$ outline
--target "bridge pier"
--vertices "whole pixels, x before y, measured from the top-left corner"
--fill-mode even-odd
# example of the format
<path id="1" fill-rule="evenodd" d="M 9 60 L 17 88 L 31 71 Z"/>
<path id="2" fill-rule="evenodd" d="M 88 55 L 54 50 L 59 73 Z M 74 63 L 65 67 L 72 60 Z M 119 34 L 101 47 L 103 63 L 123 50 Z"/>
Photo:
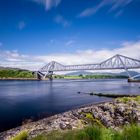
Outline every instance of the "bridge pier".
<path id="1" fill-rule="evenodd" d="M 47 73 L 43 75 L 41 80 L 45 79 L 47 77 L 51 82 L 53 80 L 53 76 L 51 75 L 53 75 L 53 71 L 48 71 Z"/>
<path id="2" fill-rule="evenodd" d="M 36 72 L 36 77 L 38 80 L 42 80 L 44 76 L 44 74 L 39 71 Z"/>
<path id="3" fill-rule="evenodd" d="M 128 78 L 128 82 L 140 82 L 140 79 L 138 79 Z"/>
<path id="4" fill-rule="evenodd" d="M 37 73 L 36 75 L 37 79 L 38 80 L 42 80 L 42 76 Z"/>
<path id="5" fill-rule="evenodd" d="M 137 75 L 136 75 L 132 77 L 128 78 L 128 82 L 140 82 L 140 79 L 135 79 L 139 77 L 140 77 L 140 74 L 139 74 Z"/>
<path id="6" fill-rule="evenodd" d="M 132 78 L 128 78 L 128 82 L 131 82 L 135 79 Z"/>
<path id="7" fill-rule="evenodd" d="M 51 82 L 53 79 L 53 71 L 49 71 L 48 73 L 48 77 Z"/>
<path id="8" fill-rule="evenodd" d="M 49 80 L 52 81 L 53 79 L 52 74 L 50 77 L 49 75 Z"/>
<path id="9" fill-rule="evenodd" d="M 41 73 L 43 72 L 37 71 L 36 74 L 36 76 L 38 80 L 42 80 L 46 78 L 47 77 L 51 82 L 53 79 L 53 71 L 50 71 L 45 74 Z"/>

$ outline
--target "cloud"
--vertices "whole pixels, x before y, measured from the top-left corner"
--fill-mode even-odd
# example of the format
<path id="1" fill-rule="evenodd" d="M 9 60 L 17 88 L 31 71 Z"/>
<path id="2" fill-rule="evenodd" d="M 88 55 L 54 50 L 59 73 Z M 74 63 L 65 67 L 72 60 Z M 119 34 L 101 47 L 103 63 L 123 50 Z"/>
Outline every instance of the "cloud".
<path id="1" fill-rule="evenodd" d="M 101 0 L 101 2 L 95 6 L 90 8 L 87 8 L 81 12 L 78 16 L 79 17 L 87 17 L 93 15 L 106 6 L 107 6 L 111 7 L 109 8 L 109 12 L 116 10 L 121 8 L 121 9 L 131 3 L 133 0 Z"/>
<path id="2" fill-rule="evenodd" d="M 127 56 L 138 59 L 140 60 L 140 41 L 136 42 L 126 42 L 122 43 L 120 48 L 114 49 L 108 49 L 94 50 L 90 49 L 86 50 L 80 50 L 76 52 L 73 54 L 68 53 L 62 54 L 53 54 L 46 56 L 38 56 L 38 59 L 42 60 L 40 61 L 44 61 L 48 62 L 52 60 L 54 60 L 64 64 L 82 64 L 93 63 L 97 63 L 101 62 L 114 55 L 119 54 Z"/>
<path id="3" fill-rule="evenodd" d="M 96 13 L 97 12 L 103 7 L 111 3 L 111 0 L 102 0 L 101 2 L 94 7 L 90 8 L 87 8 L 78 15 L 78 17 L 85 17 L 90 16 Z"/>
<path id="4" fill-rule="evenodd" d="M 20 21 L 18 24 L 18 29 L 21 30 L 25 28 L 26 27 L 26 23 L 24 21 Z"/>
<path id="5" fill-rule="evenodd" d="M 56 8 L 61 2 L 61 0 L 31 0 L 37 3 L 41 4 L 45 6 L 46 10 L 49 10 L 54 7 Z"/>
<path id="6" fill-rule="evenodd" d="M 74 53 L 62 53 L 58 54 L 40 55 L 34 56 L 21 54 L 16 51 L 0 51 L 0 63 L 2 66 L 6 66 L 24 68 L 33 70 L 37 70 L 40 68 L 45 64 L 53 60 L 66 65 L 71 64 L 80 64 L 99 63 L 117 54 L 119 54 L 140 60 L 140 39 L 139 41 L 131 42 L 127 42 L 127 41 L 120 44 L 121 46 L 120 48 L 112 49 L 107 49 L 95 50 L 91 49 L 83 50 L 79 50 Z"/>
<path id="7" fill-rule="evenodd" d="M 41 62 L 37 62 L 39 61 L 33 56 L 21 54 L 16 50 L 8 51 L 10 50 L 6 50 L 4 51 L 0 51 L 0 66 L 7 67 L 20 68 L 34 70 L 34 69 L 38 69 L 38 67 L 40 67 L 42 63 Z"/>
<path id="8" fill-rule="evenodd" d="M 134 0 L 114 0 L 114 2 L 110 10 L 111 11 L 113 11 L 119 8 L 122 8 L 126 6 L 132 2 Z"/>
<path id="9" fill-rule="evenodd" d="M 58 24 L 63 25 L 61 26 L 66 27 L 70 26 L 70 22 L 67 21 L 63 16 L 59 15 L 57 15 L 54 19 L 54 21 Z"/>
<path id="10" fill-rule="evenodd" d="M 75 42 L 74 40 L 70 40 L 68 41 L 67 41 L 65 45 L 67 46 L 71 46 L 76 43 Z"/>
<path id="11" fill-rule="evenodd" d="M 122 15 L 123 11 L 124 10 L 119 10 L 115 15 L 116 18 Z"/>

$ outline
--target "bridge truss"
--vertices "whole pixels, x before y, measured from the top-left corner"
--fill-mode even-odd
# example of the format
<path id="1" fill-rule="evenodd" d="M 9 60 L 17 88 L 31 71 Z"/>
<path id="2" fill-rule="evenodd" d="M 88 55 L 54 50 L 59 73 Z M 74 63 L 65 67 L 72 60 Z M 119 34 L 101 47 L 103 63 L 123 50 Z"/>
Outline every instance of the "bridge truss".
<path id="1" fill-rule="evenodd" d="M 135 59 L 121 55 L 118 54 L 100 63 L 94 64 L 90 64 L 74 65 L 63 65 L 55 61 L 51 61 L 51 62 L 45 65 L 45 66 L 38 70 L 37 74 L 39 79 L 42 79 L 47 77 L 48 76 L 52 76 L 53 72 L 66 71 L 73 71 L 90 70 L 107 70 L 124 69 L 126 71 L 130 79 L 131 77 L 132 79 L 137 77 L 137 75 L 133 77 L 130 75 L 128 70 L 131 69 L 139 69 L 140 67 L 140 60 Z"/>

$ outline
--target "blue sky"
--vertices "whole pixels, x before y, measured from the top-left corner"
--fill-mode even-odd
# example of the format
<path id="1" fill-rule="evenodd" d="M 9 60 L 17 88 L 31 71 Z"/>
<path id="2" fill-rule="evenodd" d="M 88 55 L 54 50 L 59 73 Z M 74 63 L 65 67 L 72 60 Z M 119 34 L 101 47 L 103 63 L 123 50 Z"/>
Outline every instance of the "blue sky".
<path id="1" fill-rule="evenodd" d="M 13 65 L 17 64 L 16 66 L 20 67 L 21 66 L 17 63 L 22 61 L 26 66 L 28 62 L 36 62 L 36 64 L 41 65 L 41 61 L 43 63 L 53 60 L 59 61 L 66 64 L 89 63 L 96 61 L 100 61 L 115 54 L 115 53 L 119 53 L 137 58 L 140 58 L 140 53 L 137 52 L 140 51 L 140 0 L 0 0 L 0 51 L 1 65 L 5 64 L 9 65 Z"/>

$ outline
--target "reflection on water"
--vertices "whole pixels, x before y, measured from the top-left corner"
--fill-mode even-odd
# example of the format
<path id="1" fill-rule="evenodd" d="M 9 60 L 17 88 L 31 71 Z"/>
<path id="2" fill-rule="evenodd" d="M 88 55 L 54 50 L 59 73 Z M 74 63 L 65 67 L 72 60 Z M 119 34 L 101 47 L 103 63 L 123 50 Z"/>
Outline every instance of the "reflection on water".
<path id="1" fill-rule="evenodd" d="M 0 131 L 2 131 L 16 126 L 21 124 L 23 120 L 32 118 L 36 119 L 43 116 L 48 116 L 68 110 L 79 106 L 82 105 L 90 103 L 97 103 L 99 102 L 111 100 L 111 99 L 104 97 L 90 96 L 86 94 L 77 94 L 78 91 L 87 92 L 99 92 L 106 93 L 135 94 L 139 94 L 140 92 L 140 83 L 127 83 L 127 80 L 55 80 L 53 81 L 0 81 Z"/>

